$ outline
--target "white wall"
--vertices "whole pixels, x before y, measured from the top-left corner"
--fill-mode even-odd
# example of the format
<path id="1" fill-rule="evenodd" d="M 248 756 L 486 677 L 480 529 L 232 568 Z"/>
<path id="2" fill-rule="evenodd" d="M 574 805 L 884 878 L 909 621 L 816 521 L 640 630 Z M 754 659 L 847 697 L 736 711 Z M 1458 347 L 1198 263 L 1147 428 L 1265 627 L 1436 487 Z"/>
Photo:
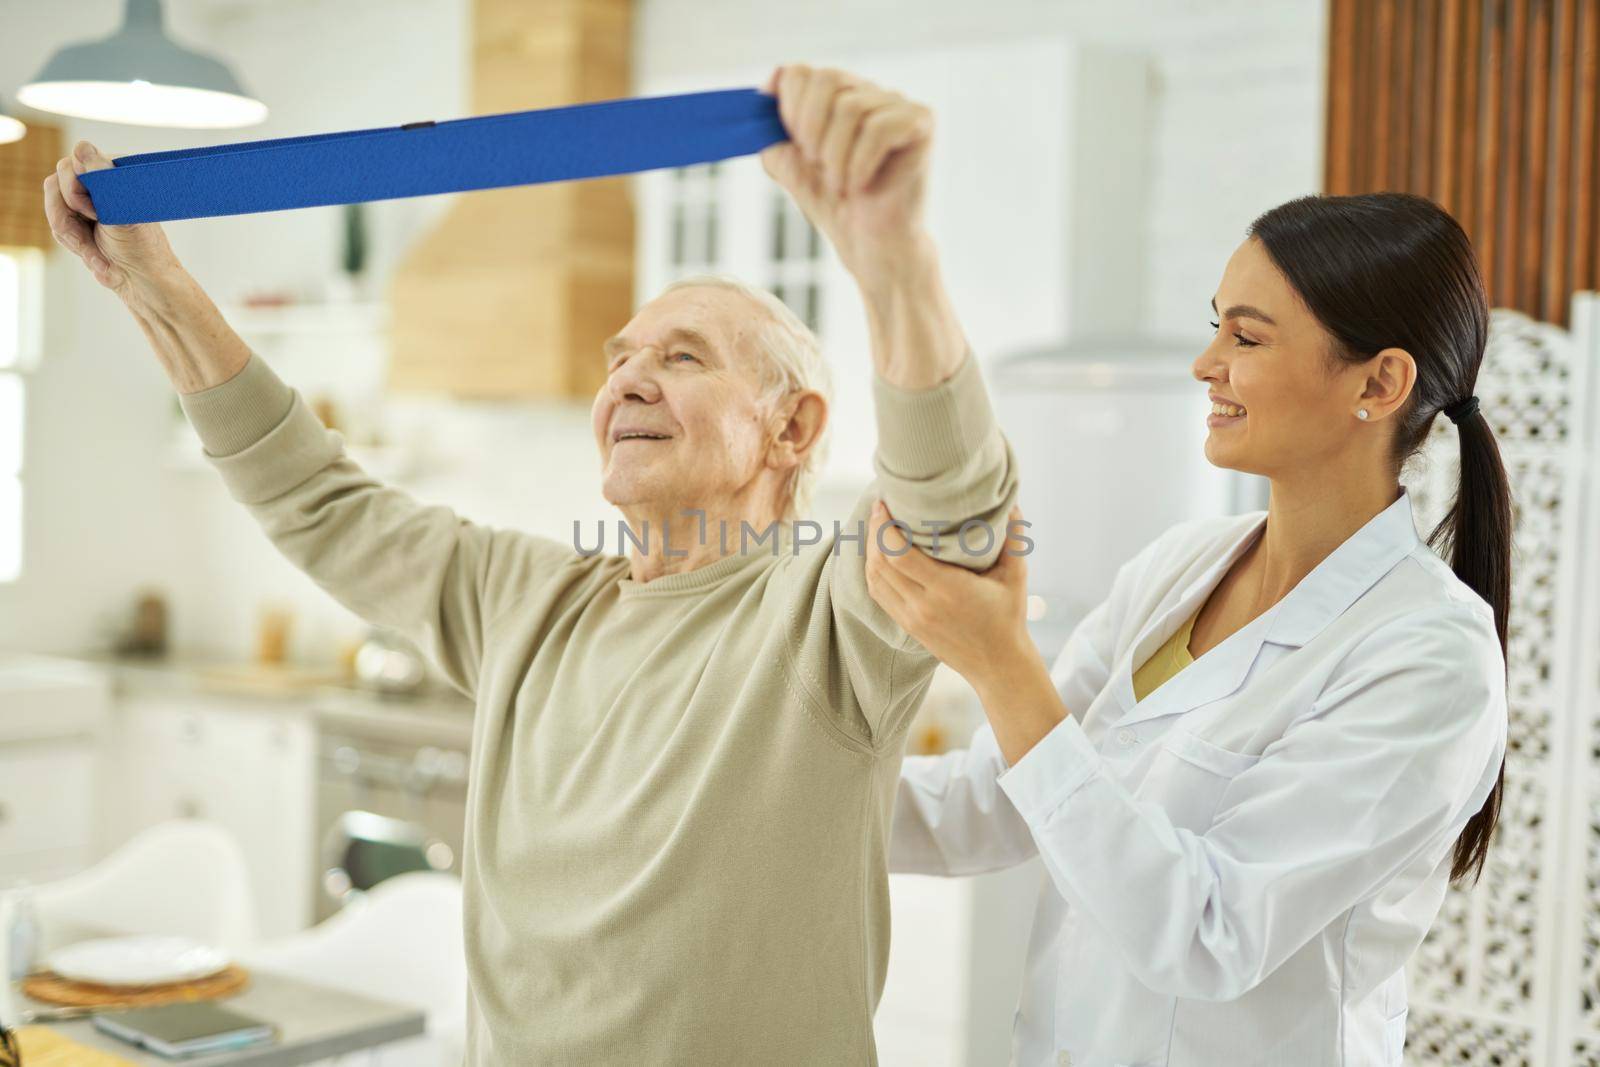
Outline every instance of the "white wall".
<path id="1" fill-rule="evenodd" d="M 24 487 L 24 570 L 19 582 L 0 586 L 0 646 L 61 650 L 82 645 L 105 610 L 129 600 L 132 590 L 155 575 L 172 584 L 186 580 L 178 564 L 192 543 L 178 516 L 185 506 L 181 493 L 152 460 L 164 440 L 169 394 L 135 327 L 115 302 L 57 252 L 47 266 L 44 360 L 27 385 Z M 15 108 L 15 91 L 60 44 L 108 31 L 120 17 L 120 2 L 80 0 L 68 19 L 60 6 L 21 0 L 0 1 L 0 97 Z M 115 137 L 118 152 L 168 147 L 161 134 L 129 129 Z M 67 130 L 104 139 L 110 130 L 94 123 Z M 191 234 L 173 233 L 174 244 L 183 255 L 195 246 Z M 179 13 L 172 21 L 181 32 L 194 24 Z"/>
<path id="2" fill-rule="evenodd" d="M 1251 217 L 1276 202 L 1315 189 L 1320 168 L 1324 0 L 1099 3 L 1095 0 L 901 0 L 827 0 L 802 6 L 767 0 L 640 0 L 636 24 L 635 71 L 642 80 L 675 80 L 712 70 L 801 59 L 827 64 L 831 55 L 1056 33 L 1150 52 L 1157 62 L 1144 319 L 1150 330 L 1202 340 L 1215 278 Z M 24 576 L 0 591 L 0 647 L 70 652 L 95 645 L 140 587 L 156 585 L 169 595 L 176 642 L 190 650 L 245 654 L 262 598 L 288 598 L 300 614 L 292 649 L 301 657 L 324 660 L 361 627 L 273 554 L 210 473 L 169 467 L 172 399 L 140 333 L 118 304 L 63 253 L 49 266 L 45 360 L 29 384 Z M 223 141 L 343 129 L 465 114 L 468 0 L 170 0 L 173 32 L 224 56 L 274 111 L 264 127 L 215 135 L 66 122 L 68 140 L 86 136 L 116 154 Z M 568 538 L 571 519 L 604 516 L 582 405 L 435 409 L 411 403 L 399 414 L 432 442 L 433 473 L 410 482 L 423 496 L 450 502 L 468 515 Z M 223 302 L 259 286 L 314 290 L 335 269 L 337 210 L 316 210 L 170 224 L 172 241 L 194 274 Z M 69 19 L 60 5 L 0 0 L 0 97 L 13 102 L 15 90 L 58 45 L 109 31 L 120 17 L 121 0 L 74 0 Z M 381 283 L 407 240 L 438 218 L 449 198 L 437 197 L 373 205 L 373 265 Z"/>
<path id="3" fill-rule="evenodd" d="M 168 597 L 175 644 L 201 654 L 247 652 L 260 599 L 285 594 L 301 611 L 293 649 L 303 657 L 328 658 L 335 635 L 361 632 L 352 620 L 279 559 L 225 496 L 211 472 L 171 468 L 172 394 L 141 333 L 113 295 L 101 290 L 73 258 L 58 250 L 47 267 L 44 359 L 28 384 L 25 478 L 24 572 L 19 582 L 0 586 L 0 647 L 70 652 L 101 644 L 140 588 L 159 587 Z M 179 39 L 225 58 L 248 89 L 267 101 L 273 112 L 265 124 L 240 131 L 153 130 L 48 117 L 63 128 L 67 144 L 85 137 L 112 155 L 466 114 L 466 5 L 459 0 L 281 0 L 270 5 L 227 0 L 174 0 L 167 4 L 169 30 Z M 337 208 L 166 224 L 180 259 L 220 303 L 255 289 L 291 288 L 311 296 L 336 267 Z M 0 97 L 15 108 L 15 91 L 58 46 L 108 33 L 121 21 L 122 0 L 74 0 L 70 8 L 28 0 L 0 0 Z M 408 238 L 423 229 L 448 205 L 446 197 L 373 204 L 371 238 L 374 272 L 382 282 Z"/>

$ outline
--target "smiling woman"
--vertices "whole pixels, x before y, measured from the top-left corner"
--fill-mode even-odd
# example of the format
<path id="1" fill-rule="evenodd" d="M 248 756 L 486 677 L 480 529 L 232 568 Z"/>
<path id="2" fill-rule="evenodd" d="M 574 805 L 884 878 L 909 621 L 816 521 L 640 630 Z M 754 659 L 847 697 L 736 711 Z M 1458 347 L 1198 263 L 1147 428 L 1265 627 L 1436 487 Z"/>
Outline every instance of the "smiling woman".
<path id="1" fill-rule="evenodd" d="M 1510 545 L 1509 492 L 1493 435 L 1471 396 L 1485 349 L 1487 304 L 1470 245 L 1456 222 L 1420 197 L 1373 195 L 1296 200 L 1262 214 L 1226 265 L 1214 299 L 1217 333 L 1191 367 L 1214 401 L 1204 452 L 1212 464 L 1270 478 L 1268 511 L 1180 523 L 1127 561 L 1049 667 L 1026 630 L 1026 566 L 1019 550 L 981 576 L 928 559 L 893 536 L 869 537 L 868 589 L 889 614 L 978 691 L 988 722 L 965 751 L 905 761 L 890 861 L 900 871 L 961 876 L 1042 859 L 1051 879 L 1040 897 L 1015 1036 L 1016 1061 L 1399 1066 L 1408 1010 L 1405 965 L 1432 925 L 1449 882 L 1477 879 L 1498 814 L 1507 737 L 1505 651 Z M 1421 541 L 1399 470 L 1442 411 L 1458 425 L 1462 475 L 1455 505 L 1431 537 L 1449 564 Z"/>

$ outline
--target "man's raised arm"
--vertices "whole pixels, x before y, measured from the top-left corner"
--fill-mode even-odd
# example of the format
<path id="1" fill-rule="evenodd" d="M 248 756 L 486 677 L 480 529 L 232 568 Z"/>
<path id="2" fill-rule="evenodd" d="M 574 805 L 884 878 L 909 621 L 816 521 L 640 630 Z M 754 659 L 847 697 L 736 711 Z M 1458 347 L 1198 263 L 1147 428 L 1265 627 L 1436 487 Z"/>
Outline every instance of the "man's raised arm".
<path id="1" fill-rule="evenodd" d="M 996 424 L 977 365 L 943 283 L 937 252 L 923 222 L 933 123 L 929 108 L 842 71 L 791 65 L 776 70 L 769 84 L 791 140 L 762 152 L 764 166 L 827 237 L 858 284 L 866 310 L 874 365 L 874 396 L 878 422 L 877 487 L 894 517 L 907 525 L 913 541 L 931 555 L 975 569 L 986 569 L 999 555 L 1007 513 L 1016 496 L 1015 463 Z M 992 544 L 975 530 L 964 547 L 954 535 L 974 518 L 997 532 Z"/>
<path id="2" fill-rule="evenodd" d="M 493 613 L 492 597 L 549 577 L 577 555 L 563 544 L 468 523 L 446 507 L 422 505 L 403 491 L 382 485 L 345 457 L 340 436 L 324 428 L 299 394 L 279 379 L 228 325 L 212 301 L 178 261 L 159 225 L 101 226 L 78 174 L 112 163 L 83 141 L 44 184 L 45 209 L 57 241 L 80 257 L 100 284 L 118 294 L 143 331 L 180 396 L 181 404 L 233 496 L 248 507 L 280 552 L 358 616 L 413 639 L 456 687 L 470 694 L 475 689 L 486 624 Z"/>
<path id="3" fill-rule="evenodd" d="M 875 480 L 847 521 L 847 535 L 866 526 L 873 500 L 880 496 L 915 545 L 936 558 L 976 570 L 988 569 L 1005 543 L 1005 525 L 1017 492 L 1016 461 L 995 420 L 983 379 L 943 283 L 936 249 L 922 222 L 934 119 L 926 107 L 842 71 L 785 65 L 768 82 L 791 140 L 763 151 L 763 164 L 831 243 L 860 289 L 868 319 L 874 366 L 873 394 L 879 434 Z M 931 674 L 935 661 L 869 597 L 865 576 L 864 545 L 841 540 L 827 579 L 827 625 L 815 611 L 796 663 L 820 708 L 847 686 L 875 744 L 899 734 Z"/>

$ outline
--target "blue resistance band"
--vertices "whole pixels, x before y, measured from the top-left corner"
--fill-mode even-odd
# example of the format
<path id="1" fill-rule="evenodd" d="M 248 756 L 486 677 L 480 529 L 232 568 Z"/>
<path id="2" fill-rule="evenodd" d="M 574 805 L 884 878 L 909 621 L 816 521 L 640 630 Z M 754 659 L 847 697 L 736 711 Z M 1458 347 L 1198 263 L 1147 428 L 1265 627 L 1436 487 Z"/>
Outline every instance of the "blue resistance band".
<path id="1" fill-rule="evenodd" d="M 754 153 L 787 139 L 774 98 L 752 88 L 613 101 L 398 126 L 132 155 L 114 160 L 114 166 L 80 175 L 102 223 L 115 225 L 252 213 L 614 175 L 709 162 Z"/>

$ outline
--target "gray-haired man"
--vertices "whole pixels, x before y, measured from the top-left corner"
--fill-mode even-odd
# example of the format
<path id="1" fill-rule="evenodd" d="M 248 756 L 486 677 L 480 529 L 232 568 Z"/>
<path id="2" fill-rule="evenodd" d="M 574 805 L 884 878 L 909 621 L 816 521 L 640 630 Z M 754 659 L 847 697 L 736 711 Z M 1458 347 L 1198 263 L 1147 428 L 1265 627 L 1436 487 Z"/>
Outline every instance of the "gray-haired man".
<path id="1" fill-rule="evenodd" d="M 592 409 L 606 497 L 650 543 L 626 556 L 581 554 L 568 544 L 473 524 L 373 480 L 349 460 L 301 399 L 252 355 L 173 256 L 158 226 L 99 227 L 77 174 L 110 163 L 85 144 L 46 183 L 46 207 L 56 234 L 138 318 L 214 463 L 281 552 L 357 613 L 411 636 L 476 704 L 463 870 L 470 983 L 468 1054 L 472 1064 L 838 1064 L 875 1062 L 871 1018 L 883 984 L 889 938 L 885 842 L 906 728 L 935 663 L 866 593 L 862 539 L 870 505 L 880 494 L 925 548 L 942 532 L 937 555 L 979 569 L 994 561 L 1003 538 L 970 555 L 954 531 L 975 518 L 999 531 L 1016 494 L 1016 468 L 947 295 L 921 218 L 932 123 L 927 109 L 843 72 L 789 66 L 770 83 L 792 141 L 764 152 L 764 165 L 829 239 L 859 284 L 871 326 L 880 474 L 839 536 L 796 549 L 793 525 L 780 523 L 781 545 L 741 554 L 735 534 L 793 517 L 808 493 L 828 410 L 815 339 L 779 304 L 723 282 L 676 287 L 644 306 L 605 348 L 611 372 Z"/>

